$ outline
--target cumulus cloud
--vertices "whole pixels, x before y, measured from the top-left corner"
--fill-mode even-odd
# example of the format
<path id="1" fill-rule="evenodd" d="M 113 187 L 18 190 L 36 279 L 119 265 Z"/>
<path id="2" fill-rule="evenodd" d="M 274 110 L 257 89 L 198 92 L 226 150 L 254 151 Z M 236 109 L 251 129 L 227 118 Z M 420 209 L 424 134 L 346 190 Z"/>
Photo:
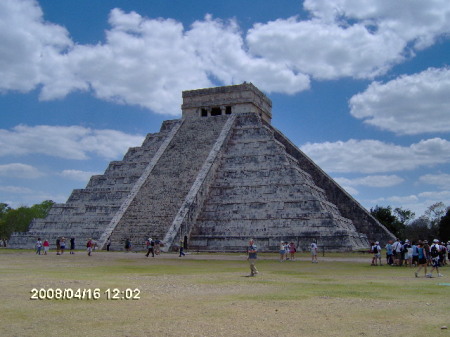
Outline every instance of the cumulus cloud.
<path id="1" fill-rule="evenodd" d="M 414 55 L 414 51 L 430 46 L 439 37 L 449 33 L 448 17 L 450 13 L 450 4 L 447 0 L 397 2 L 386 0 L 361 2 L 357 0 L 306 0 L 303 8 L 312 15 L 310 20 L 302 20 L 297 17 L 274 21 L 264 24 L 256 24 L 248 33 L 247 39 L 250 52 L 263 58 L 278 62 L 283 61 L 294 69 L 320 79 L 334 79 L 346 76 L 360 78 L 370 78 L 383 74 L 394 65 Z"/>
<path id="2" fill-rule="evenodd" d="M 42 11 L 36 1 L 12 0 L 2 0 L 0 5 L 0 91 L 11 90 L 26 92 L 33 90 L 38 84 L 43 84 L 44 86 L 55 79 L 68 78 L 73 78 L 63 61 L 65 54 L 73 45 L 66 28 L 44 21 Z"/>
<path id="3" fill-rule="evenodd" d="M 320 166 L 329 172 L 350 172 L 371 173 L 410 170 L 426 166 L 432 166 L 450 162 L 450 142 L 444 139 L 438 138 L 423 140 L 408 147 L 391 144 L 376 140 L 356 140 L 352 139 L 345 142 L 341 141 L 336 142 L 314 143 L 307 143 L 300 148 Z"/>
<path id="4" fill-rule="evenodd" d="M 427 174 L 420 177 L 419 180 L 422 183 L 433 185 L 434 185 L 442 189 L 447 189 L 450 185 L 450 174 Z"/>
<path id="5" fill-rule="evenodd" d="M 41 177 L 44 174 L 31 165 L 18 163 L 12 163 L 10 164 L 0 165 L 0 176 L 4 176 L 12 178 L 25 178 L 32 179 Z"/>
<path id="6" fill-rule="evenodd" d="M 93 154 L 108 159 L 114 159 L 126 152 L 129 147 L 137 146 L 141 145 L 144 137 L 137 135 L 130 135 L 119 131 L 111 130 L 95 130 L 78 126 L 48 126 L 44 125 L 31 127 L 24 125 L 19 125 L 10 130 L 0 129 L 0 156 L 19 156 L 31 154 L 39 154 L 61 158 L 81 160 L 89 158 L 89 154 Z"/>
<path id="7" fill-rule="evenodd" d="M 85 182 L 89 180 L 91 176 L 100 174 L 102 173 L 97 172 L 93 172 L 77 170 L 64 170 L 59 174 L 63 177 L 78 181 Z"/>
<path id="8" fill-rule="evenodd" d="M 417 134 L 429 132 L 450 132 L 450 68 L 439 69 L 431 68 L 420 73 L 401 77 L 386 83 L 374 82 L 363 92 L 352 97 L 349 102 L 351 110 L 351 114 L 357 118 L 364 119 L 365 123 L 400 134 Z"/>
<path id="9" fill-rule="evenodd" d="M 450 4 L 447 0 L 412 1 L 397 6 L 396 2 L 384 0 L 361 3 L 355 0 L 304 1 L 304 9 L 312 15 L 304 21 L 296 17 L 256 24 L 247 32 L 242 32 L 235 21 L 214 19 L 208 15 L 188 28 L 173 19 L 151 19 L 134 12 L 126 13 L 118 8 L 111 10 L 109 18 L 110 29 L 106 31 L 105 41 L 96 45 L 75 44 L 64 27 L 44 21 L 42 11 L 36 0 L 5 0 L 0 3 L 0 91 L 15 90 L 26 92 L 40 87 L 40 99 L 47 100 L 61 98 L 71 92 L 80 90 L 91 92 L 98 98 L 123 104 L 138 105 L 158 113 L 178 115 L 182 90 L 250 81 L 265 91 L 293 94 L 310 88 L 310 78 L 335 79 L 343 77 L 370 78 L 384 73 L 391 67 L 413 54 L 415 50 L 429 46 L 439 37 L 450 32 L 447 18 L 450 12 Z"/>

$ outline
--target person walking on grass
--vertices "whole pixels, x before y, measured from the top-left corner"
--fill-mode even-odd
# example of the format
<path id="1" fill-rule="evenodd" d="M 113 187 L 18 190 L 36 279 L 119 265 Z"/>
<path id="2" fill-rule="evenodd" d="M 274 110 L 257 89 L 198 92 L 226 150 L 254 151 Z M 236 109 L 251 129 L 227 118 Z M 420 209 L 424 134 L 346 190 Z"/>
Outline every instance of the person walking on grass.
<path id="1" fill-rule="evenodd" d="M 283 241 L 281 241 L 280 244 L 279 252 L 280 256 L 280 262 L 283 262 L 285 259 L 285 253 L 286 253 L 285 249 L 285 245 Z"/>
<path id="2" fill-rule="evenodd" d="M 41 238 L 38 238 L 35 246 L 36 248 L 36 254 L 41 255 L 41 253 L 42 243 Z"/>
<path id="3" fill-rule="evenodd" d="M 154 256 L 154 240 L 153 242 L 152 238 L 148 238 L 148 240 L 146 242 L 147 251 L 146 256 L 147 258 L 150 254 L 151 252 L 152 256 L 153 258 Z"/>
<path id="4" fill-rule="evenodd" d="M 90 238 L 87 243 L 86 245 L 88 254 L 88 256 L 91 256 L 92 251 L 94 244 L 91 238 Z"/>
<path id="5" fill-rule="evenodd" d="M 432 268 L 429 274 L 426 275 L 427 277 L 432 278 L 433 271 L 436 270 L 438 277 L 442 277 L 443 275 L 439 273 L 439 257 L 440 249 L 439 240 L 435 239 L 434 238 L 432 246 L 430 248 L 430 253 L 432 265 Z"/>
<path id="6" fill-rule="evenodd" d="M 48 255 L 47 254 L 49 250 L 49 242 L 46 238 L 43 243 L 44 251 L 44 255 Z"/>
<path id="7" fill-rule="evenodd" d="M 290 242 L 289 247 L 290 259 L 291 261 L 295 261 L 295 253 L 297 252 L 294 242 Z"/>
<path id="8" fill-rule="evenodd" d="M 250 275 L 248 276 L 252 277 L 256 276 L 258 273 L 258 271 L 255 265 L 256 264 L 257 256 L 257 247 L 253 239 L 250 239 L 247 248 L 247 259 L 249 263 L 250 269 Z"/>
<path id="9" fill-rule="evenodd" d="M 75 251 L 75 239 L 73 236 L 70 240 L 70 254 L 73 254 L 71 255 L 75 254 L 74 249 Z"/>
<path id="10" fill-rule="evenodd" d="M 310 248 L 312 260 L 312 263 L 318 263 L 317 256 L 318 247 L 317 244 L 316 240 L 315 240 L 311 243 Z"/>
<path id="11" fill-rule="evenodd" d="M 419 266 L 415 273 L 415 277 L 418 277 L 419 273 L 422 268 L 424 268 L 424 275 L 426 278 L 427 274 L 427 257 L 428 253 L 425 248 L 422 241 L 419 241 L 417 245 L 418 255 L 418 266 Z"/>

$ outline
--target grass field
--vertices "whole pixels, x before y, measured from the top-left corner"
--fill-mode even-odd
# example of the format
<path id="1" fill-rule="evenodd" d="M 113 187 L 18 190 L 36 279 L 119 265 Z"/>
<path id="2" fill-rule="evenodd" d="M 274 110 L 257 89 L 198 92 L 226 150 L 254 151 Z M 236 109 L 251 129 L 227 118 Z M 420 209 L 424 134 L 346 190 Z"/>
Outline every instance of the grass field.
<path id="1" fill-rule="evenodd" d="M 193 254 L 179 259 L 177 255 L 167 254 L 153 258 L 146 258 L 143 253 L 95 252 L 91 258 L 81 251 L 73 255 L 58 256 L 53 252 L 46 256 L 39 256 L 28 250 L 16 250 L 0 249 L 0 336 L 7 336 L 259 336 L 440 336 L 450 336 L 450 329 L 442 329 L 443 325 L 450 327 L 450 267 L 442 268 L 443 277 L 429 279 L 422 277 L 414 278 L 414 269 L 405 267 L 370 267 L 370 256 L 361 254 L 328 254 L 324 257 L 319 256 L 319 264 L 311 264 L 308 254 L 302 254 L 299 260 L 280 263 L 276 255 L 262 254 L 257 264 L 260 273 L 255 277 L 246 277 L 250 270 L 243 254 Z M 63 289 L 71 299 L 55 299 L 64 295 Z M 89 293 L 99 299 L 86 299 Z M 130 299 L 112 299 L 116 296 Z"/>

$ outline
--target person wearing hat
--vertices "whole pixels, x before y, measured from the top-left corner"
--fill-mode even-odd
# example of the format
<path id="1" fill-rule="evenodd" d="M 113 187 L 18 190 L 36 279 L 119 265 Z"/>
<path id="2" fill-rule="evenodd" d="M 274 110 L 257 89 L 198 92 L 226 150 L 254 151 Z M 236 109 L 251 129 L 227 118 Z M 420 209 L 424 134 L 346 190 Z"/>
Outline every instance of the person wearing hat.
<path id="1" fill-rule="evenodd" d="M 377 266 L 379 260 L 379 265 L 382 266 L 381 259 L 381 248 L 378 241 L 376 241 L 371 248 L 372 254 L 373 252 L 372 264 L 373 266 Z"/>
<path id="2" fill-rule="evenodd" d="M 147 258 L 151 252 L 153 258 L 154 256 L 154 240 L 153 242 L 152 238 L 148 238 L 147 242 L 146 240 L 147 251 L 148 249 L 146 256 Z"/>
<path id="3" fill-rule="evenodd" d="M 439 255 L 440 249 L 439 240 L 435 239 L 434 238 L 432 246 L 430 248 L 430 252 L 432 264 L 432 268 L 429 274 L 427 274 L 427 277 L 432 278 L 433 271 L 436 270 L 438 277 L 442 277 L 443 275 L 439 273 Z"/>

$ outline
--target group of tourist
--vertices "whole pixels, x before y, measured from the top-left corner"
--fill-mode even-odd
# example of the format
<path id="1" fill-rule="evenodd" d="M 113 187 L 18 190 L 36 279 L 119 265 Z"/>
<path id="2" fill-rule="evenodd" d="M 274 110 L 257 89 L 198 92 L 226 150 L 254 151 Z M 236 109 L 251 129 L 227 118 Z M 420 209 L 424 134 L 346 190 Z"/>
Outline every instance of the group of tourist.
<path id="1" fill-rule="evenodd" d="M 50 244 L 48 240 L 46 239 L 45 238 L 43 242 L 41 239 L 42 238 L 38 238 L 35 245 L 36 253 L 36 254 L 41 255 L 42 247 L 43 249 L 43 255 L 47 255 L 49 251 Z M 58 237 L 55 244 L 56 246 L 56 253 L 57 255 L 61 255 L 65 253 L 66 247 L 66 238 L 64 237 Z M 74 249 L 75 251 L 75 238 L 71 238 L 70 241 L 70 254 L 75 254 Z"/>
<path id="2" fill-rule="evenodd" d="M 247 259 L 250 265 L 250 273 L 249 277 L 257 276 L 258 272 L 255 265 L 257 257 L 257 246 L 252 238 L 250 239 L 246 250 L 247 252 Z M 280 248 L 279 252 L 280 256 L 280 262 L 289 260 L 291 261 L 295 261 L 295 253 L 297 252 L 297 248 L 293 242 L 289 243 L 283 240 L 280 244 Z M 312 263 L 318 263 L 317 256 L 318 250 L 317 241 L 315 240 L 310 244 L 311 260 Z M 287 257 L 289 253 L 289 258 Z"/>
<path id="3" fill-rule="evenodd" d="M 407 239 L 403 241 L 397 238 L 395 242 L 391 240 L 385 245 L 386 255 L 386 264 L 392 266 L 401 266 L 418 267 L 418 268 L 414 276 L 419 277 L 419 273 L 423 268 L 425 277 L 433 277 L 433 273 L 435 270 L 438 277 L 442 276 L 438 269 L 446 265 L 450 259 L 450 240 L 446 243 L 435 238 L 430 246 L 427 240 L 420 240 L 416 242 L 412 242 Z M 371 265 L 375 266 L 382 265 L 381 250 L 379 242 L 371 243 L 371 252 L 373 253 Z M 431 267 L 431 271 L 427 274 L 427 267 Z"/>
<path id="4" fill-rule="evenodd" d="M 159 255 L 161 251 L 161 241 L 157 239 L 153 240 L 152 238 L 148 238 L 146 241 L 146 245 L 147 251 L 146 256 L 147 258 L 150 254 L 151 252 L 153 258 L 155 255 Z"/>

